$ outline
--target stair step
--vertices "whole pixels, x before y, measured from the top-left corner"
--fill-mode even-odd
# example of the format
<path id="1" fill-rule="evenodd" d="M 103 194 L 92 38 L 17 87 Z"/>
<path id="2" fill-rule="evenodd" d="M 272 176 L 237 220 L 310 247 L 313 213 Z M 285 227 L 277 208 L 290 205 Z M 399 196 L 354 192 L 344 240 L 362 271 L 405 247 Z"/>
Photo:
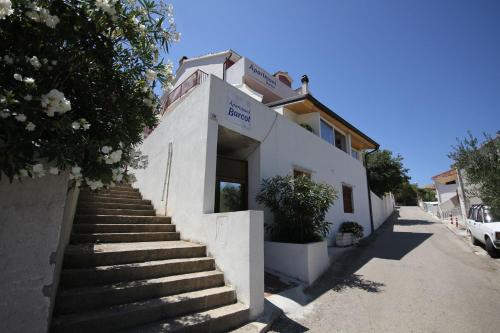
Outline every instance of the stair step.
<path id="1" fill-rule="evenodd" d="M 172 295 L 209 288 L 224 286 L 224 277 L 222 273 L 214 270 L 215 271 L 207 271 L 169 276 L 159 278 L 133 281 L 121 282 L 109 285 L 61 290 L 57 297 L 57 305 L 56 309 L 57 313 L 70 313 L 78 311 L 87 311 L 94 309 L 120 304 L 130 303 L 147 299 Z"/>
<path id="2" fill-rule="evenodd" d="M 154 210 L 154 207 L 150 204 L 125 203 L 117 203 L 97 202 L 81 202 L 77 205 L 79 209 L 121 209 L 144 210 Z"/>
<path id="3" fill-rule="evenodd" d="M 155 216 L 156 212 L 152 209 L 143 210 L 123 209 L 118 209 L 96 208 L 78 208 L 76 214 L 79 215 L 118 215 L 141 216 Z"/>
<path id="4" fill-rule="evenodd" d="M 140 192 L 129 193 L 129 192 L 112 193 L 96 192 L 97 193 L 87 192 L 84 191 L 79 195 L 84 198 L 84 199 L 102 197 L 115 198 L 123 198 L 142 199 Z"/>
<path id="5" fill-rule="evenodd" d="M 66 249 L 64 257 L 64 267 L 69 268 L 88 267 L 109 265 L 124 264 L 138 262 L 169 259 L 201 257 L 206 255 L 206 246 L 184 241 L 164 241 L 162 242 L 113 243 L 87 244 L 69 245 Z"/>
<path id="6" fill-rule="evenodd" d="M 137 242 L 160 241 L 175 241 L 180 239 L 180 235 L 179 232 L 135 232 L 133 233 L 93 233 L 87 234 L 73 233 L 71 236 L 71 243 L 75 244 L 78 243 L 118 243 Z"/>
<path id="7" fill-rule="evenodd" d="M 173 332 L 178 333 L 182 332 L 197 333 L 207 333 L 226 332 L 239 326 L 248 320 L 249 314 L 249 307 L 240 303 L 236 303 L 229 305 L 219 307 L 205 311 L 191 314 L 176 318 L 161 321 L 120 331 L 122 333 L 158 333 Z"/>
<path id="8" fill-rule="evenodd" d="M 109 215 L 76 215 L 75 218 L 75 224 L 85 223 L 100 224 L 170 224 L 172 218 L 164 216 L 143 216 Z"/>
<path id="9" fill-rule="evenodd" d="M 151 205 L 151 201 L 149 200 L 133 198 L 117 198 L 102 196 L 95 195 L 93 196 L 81 196 L 80 195 L 78 204 L 80 204 L 105 203 L 136 204 Z"/>
<path id="10" fill-rule="evenodd" d="M 145 232 L 173 232 L 177 229 L 174 224 L 101 224 L 79 223 L 73 225 L 73 232 L 78 234 L 87 233 L 122 233 Z"/>
<path id="11" fill-rule="evenodd" d="M 166 318 L 179 316 L 233 303 L 236 301 L 234 289 L 226 286 L 163 297 L 151 299 L 144 301 L 114 306 L 104 309 L 69 315 L 58 316 L 54 318 L 51 331 L 55 333 L 64 333 L 68 332 L 77 333 L 86 333 L 91 332 L 95 333 L 112 332 L 117 330 L 160 320 Z"/>
<path id="12" fill-rule="evenodd" d="M 172 259 L 152 261 L 136 263 L 105 266 L 99 266 L 90 268 L 70 269 L 63 269 L 61 275 L 61 286 L 66 288 L 105 284 L 134 280 L 141 280 L 173 275 L 192 273 L 200 271 L 209 271 L 215 269 L 215 263 L 213 258 L 207 257 L 196 257 L 194 258 Z"/>
<path id="13" fill-rule="evenodd" d="M 94 194 L 105 193 L 139 193 L 139 190 L 131 187 L 118 187 L 114 186 L 116 187 L 111 187 L 107 189 L 104 188 L 96 191 L 91 190 L 87 187 L 82 188 L 81 191 L 83 193 L 90 193 Z"/>

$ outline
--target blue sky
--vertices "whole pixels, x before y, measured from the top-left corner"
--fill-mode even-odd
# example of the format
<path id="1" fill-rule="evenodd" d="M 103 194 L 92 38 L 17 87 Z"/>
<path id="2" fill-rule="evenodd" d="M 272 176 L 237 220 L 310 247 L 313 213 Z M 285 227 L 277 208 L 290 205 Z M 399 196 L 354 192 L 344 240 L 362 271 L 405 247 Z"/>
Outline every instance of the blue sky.
<path id="1" fill-rule="evenodd" d="M 475 136 L 485 132 L 493 134 L 500 129 L 500 0 L 375 0 L 285 1 L 203 1 L 173 0 L 175 17 L 182 39 L 180 43 L 172 45 L 169 56 L 175 64 L 183 54 L 189 57 L 231 48 L 253 60 L 272 73 L 277 70 L 289 71 L 298 86 L 302 74 L 308 74 L 313 95 L 379 143 L 381 147 L 402 155 L 413 181 L 423 185 L 431 182 L 430 177 L 448 169 L 450 164 L 447 154 L 458 137 L 464 137 L 469 129 Z"/>

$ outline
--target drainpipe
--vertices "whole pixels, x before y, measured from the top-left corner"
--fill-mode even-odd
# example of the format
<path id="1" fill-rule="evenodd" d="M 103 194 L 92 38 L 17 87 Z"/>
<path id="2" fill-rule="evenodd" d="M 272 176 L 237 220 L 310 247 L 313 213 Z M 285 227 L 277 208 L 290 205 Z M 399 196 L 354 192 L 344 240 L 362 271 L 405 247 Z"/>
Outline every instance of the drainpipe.
<path id="1" fill-rule="evenodd" d="M 223 64 L 223 81 L 226 81 L 226 70 L 227 62 L 232 56 L 232 51 L 227 58 L 225 60 Z"/>
<path id="2" fill-rule="evenodd" d="M 366 173 L 367 188 L 368 196 L 369 209 L 370 217 L 370 222 L 371 232 L 373 235 L 374 230 L 373 215 L 372 209 L 371 192 L 369 181 L 369 170 L 367 166 L 367 162 L 369 155 L 379 150 L 379 146 L 378 145 L 375 149 L 365 154 L 365 161 L 364 161 Z"/>

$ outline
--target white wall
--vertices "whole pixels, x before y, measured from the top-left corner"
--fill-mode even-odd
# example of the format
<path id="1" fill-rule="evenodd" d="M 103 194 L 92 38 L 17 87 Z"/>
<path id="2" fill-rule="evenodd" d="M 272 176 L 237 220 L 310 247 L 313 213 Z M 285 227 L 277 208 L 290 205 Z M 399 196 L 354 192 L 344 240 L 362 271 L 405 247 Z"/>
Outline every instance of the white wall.
<path id="1" fill-rule="evenodd" d="M 263 237 L 264 237 L 262 212 L 250 211 L 214 214 L 215 178 L 217 139 L 217 123 L 208 117 L 210 81 L 209 79 L 189 93 L 172 111 L 165 115 L 159 125 L 145 140 L 140 149 L 149 159 L 148 169 L 134 171 L 138 181 L 133 185 L 139 188 L 144 197 L 151 200 L 159 214 L 164 214 L 166 208 L 181 234 L 181 238 L 206 244 L 209 255 L 214 257 L 217 265 L 224 273 L 227 282 L 236 288 L 238 300 L 250 306 L 251 316 L 255 317 L 263 310 L 264 276 Z M 168 142 L 172 142 L 172 161 L 169 183 L 166 178 L 168 151 Z M 168 203 L 163 190 L 165 184 L 168 184 Z"/>
<path id="2" fill-rule="evenodd" d="M 225 53 L 214 56 L 206 57 L 200 59 L 186 60 L 180 71 L 176 72 L 176 79 L 172 89 L 174 89 L 198 69 L 208 74 L 212 74 L 220 78 L 223 78 L 223 65 L 227 58 L 228 54 Z"/>
<path id="3" fill-rule="evenodd" d="M 382 198 L 370 191 L 371 197 L 374 228 L 375 230 L 379 228 L 393 212 L 395 208 L 395 202 L 394 197 L 391 192 L 387 194 Z"/>
<path id="4" fill-rule="evenodd" d="M 438 195 L 440 204 L 441 204 L 449 200 L 457 194 L 456 191 L 459 185 L 455 184 L 451 184 L 447 185 L 445 184 L 441 184 L 436 182 L 436 188 Z"/>
<path id="5" fill-rule="evenodd" d="M 68 190 L 68 173 L 58 176 L 48 175 L 39 179 L 23 178 L 22 182 L 16 181 L 10 184 L 4 174 L 0 183 L 0 255 L 1 259 L 0 276 L 0 323 L 3 332 L 48 332 L 54 298 L 55 299 L 65 246 L 68 242 L 78 194 L 78 189 Z"/>
<path id="6" fill-rule="evenodd" d="M 359 161 L 288 119 L 224 82 L 214 77 L 210 81 L 211 87 L 211 96 L 217 96 L 211 99 L 210 109 L 211 119 L 216 119 L 218 124 L 261 142 L 260 147 L 260 177 L 249 175 L 249 208 L 254 209 L 265 209 L 252 201 L 260 188 L 261 179 L 280 175 L 292 174 L 294 167 L 312 171 L 312 178 L 316 181 L 321 181 L 331 184 L 337 189 L 339 196 L 325 218 L 334 223 L 331 233 L 328 237 L 329 243 L 333 243 L 335 234 L 341 223 L 345 221 L 355 221 L 359 223 L 369 232 L 370 222 L 365 168 Z M 249 101 L 252 112 L 252 122 L 250 128 L 241 127 L 228 120 L 227 113 L 227 99 L 228 95 L 237 95 L 242 98 Z M 343 182 L 353 186 L 354 214 L 344 213 L 341 190 Z M 271 218 L 270 214 L 265 214 L 265 222 L 270 222 Z"/>

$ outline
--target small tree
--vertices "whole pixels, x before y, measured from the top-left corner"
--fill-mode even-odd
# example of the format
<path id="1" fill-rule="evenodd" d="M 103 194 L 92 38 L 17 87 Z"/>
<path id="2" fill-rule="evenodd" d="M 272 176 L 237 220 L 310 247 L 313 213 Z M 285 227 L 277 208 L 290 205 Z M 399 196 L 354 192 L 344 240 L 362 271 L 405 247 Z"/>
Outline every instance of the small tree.
<path id="1" fill-rule="evenodd" d="M 373 192 L 382 197 L 385 193 L 394 192 L 402 188 L 403 184 L 409 180 L 409 176 L 407 175 L 408 169 L 404 168 L 402 161 L 404 159 L 399 155 L 393 156 L 391 151 L 387 150 L 380 150 L 368 155 L 366 159 L 370 188 Z"/>
<path id="2" fill-rule="evenodd" d="M 436 197 L 436 192 L 434 189 L 428 188 L 417 188 L 417 192 L 418 196 L 419 199 L 425 202 L 432 202 L 437 200 Z"/>
<path id="3" fill-rule="evenodd" d="M 12 179 L 25 176 L 41 177 L 47 173 L 57 174 L 63 170 L 71 170 L 71 176 L 77 183 L 84 181 L 94 189 L 122 179 L 125 166 L 138 161 L 138 155 L 134 148 L 141 141 L 144 127 L 153 127 L 157 121 L 155 112 L 158 100 L 153 91 L 159 82 L 167 89 L 173 79 L 172 64 L 159 57 L 162 51 L 168 52 L 169 43 L 178 40 L 171 6 L 160 2 L 145 0 L 132 1 L 118 0 L 87 1 L 67 0 L 15 0 L 3 0 L 0 5 L 0 171 Z"/>
<path id="4" fill-rule="evenodd" d="M 394 193 L 395 199 L 398 204 L 408 206 L 413 206 L 417 205 L 418 200 L 417 185 L 415 184 L 411 184 L 408 182 L 404 182 Z"/>
<path id="5" fill-rule="evenodd" d="M 470 195 L 479 197 L 485 205 L 491 206 L 496 214 L 500 213 L 500 131 L 495 138 L 488 134 L 484 134 L 484 140 L 481 142 L 469 132 L 468 137 L 462 140 L 458 140 L 458 144 L 448 156 L 454 161 L 453 167 L 465 171 L 467 182 L 476 186 L 466 189 L 466 193 Z"/>
<path id="6" fill-rule="evenodd" d="M 257 202 L 265 205 L 271 210 L 274 215 L 274 222 L 266 226 L 270 233 L 271 240 L 280 242 L 303 243 L 313 242 L 322 240 L 329 232 L 330 223 L 324 220 L 326 213 L 337 197 L 335 189 L 331 186 L 327 184 L 319 183 L 313 181 L 307 177 L 301 176 L 295 178 L 289 175 L 284 177 L 280 176 L 276 176 L 270 179 L 264 179 L 262 185 L 261 192 L 256 196 Z"/>

